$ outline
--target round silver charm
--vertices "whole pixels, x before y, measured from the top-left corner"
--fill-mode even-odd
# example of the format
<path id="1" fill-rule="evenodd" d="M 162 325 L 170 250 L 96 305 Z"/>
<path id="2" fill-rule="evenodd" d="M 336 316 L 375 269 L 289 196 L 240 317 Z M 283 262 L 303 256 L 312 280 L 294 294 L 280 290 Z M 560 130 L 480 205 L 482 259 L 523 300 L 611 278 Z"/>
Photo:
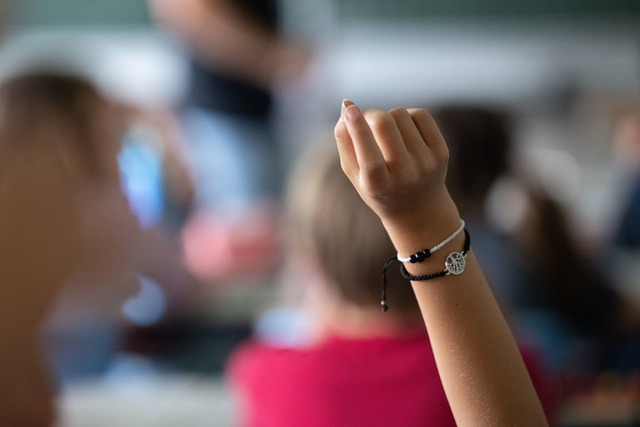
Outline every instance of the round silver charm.
<path id="1" fill-rule="evenodd" d="M 447 257 L 445 263 L 445 269 L 449 274 L 458 275 L 464 272 L 466 265 L 466 261 L 465 257 L 462 253 L 456 252 L 451 252 Z"/>

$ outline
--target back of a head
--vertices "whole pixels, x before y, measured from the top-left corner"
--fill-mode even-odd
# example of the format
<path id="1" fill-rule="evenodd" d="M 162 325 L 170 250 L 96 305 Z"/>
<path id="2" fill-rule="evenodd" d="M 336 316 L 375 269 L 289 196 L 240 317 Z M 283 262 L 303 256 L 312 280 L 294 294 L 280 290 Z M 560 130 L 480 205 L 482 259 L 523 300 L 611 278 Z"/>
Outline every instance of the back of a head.
<path id="1" fill-rule="evenodd" d="M 80 177 L 87 177 L 93 167 L 85 162 L 98 159 L 89 140 L 93 132 L 89 118 L 94 110 L 82 111 L 98 100 L 89 85 L 75 79 L 44 74 L 27 74 L 13 77 L 0 84 L 0 207 L 0 283 L 10 283 L 11 286 L 0 287 L 0 299 L 5 305 L 20 302 L 20 325 L 15 324 L 11 327 L 20 331 L 36 327 L 50 307 L 58 290 L 63 286 L 86 252 L 86 233 L 77 190 Z"/>
<path id="2" fill-rule="evenodd" d="M 310 150 L 298 164 L 290 180 L 286 228 L 292 250 L 311 252 L 317 259 L 341 297 L 347 302 L 363 308 L 379 308 L 382 268 L 385 261 L 395 254 L 395 250 L 379 218 L 362 200 L 342 170 L 335 143 L 328 143 Z M 402 279 L 396 271 L 389 271 L 389 284 L 391 289 L 389 301 L 395 315 L 417 310 L 417 304 L 410 285 Z"/>
<path id="3" fill-rule="evenodd" d="M 508 116 L 500 110 L 489 107 L 465 105 L 449 105 L 433 110 L 433 115 L 450 149 L 450 158 L 447 185 L 454 198 L 459 203 L 463 216 L 468 212 L 475 213 L 482 209 L 489 191 L 497 179 L 508 172 L 512 144 Z"/>
<path id="4" fill-rule="evenodd" d="M 109 173 L 105 155 L 113 144 L 117 129 L 110 113 L 108 102 L 90 83 L 79 77 L 45 72 L 31 72 L 9 78 L 0 85 L 0 149 L 4 152 L 33 152 L 48 153 L 51 162 L 56 164 L 71 176 L 91 177 L 95 179 L 101 179 Z"/>

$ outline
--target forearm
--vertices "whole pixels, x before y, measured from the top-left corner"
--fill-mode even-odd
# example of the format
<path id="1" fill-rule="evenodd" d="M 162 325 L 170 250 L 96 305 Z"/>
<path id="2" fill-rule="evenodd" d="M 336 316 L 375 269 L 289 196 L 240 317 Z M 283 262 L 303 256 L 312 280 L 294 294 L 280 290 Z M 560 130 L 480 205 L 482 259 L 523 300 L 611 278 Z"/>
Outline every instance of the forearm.
<path id="1" fill-rule="evenodd" d="M 416 281 L 412 283 L 430 338 L 443 385 L 448 396 L 458 425 L 526 425 L 537 426 L 545 424 L 544 415 L 514 339 L 475 258 L 472 246 L 466 257 L 466 267 L 461 275 L 450 275 L 426 281 Z M 392 241 L 402 256 L 406 256 L 428 247 L 432 247 L 446 238 L 449 233 L 459 227 L 460 219 L 453 202 L 439 204 L 444 207 L 431 220 L 405 232 L 388 224 Z M 465 238 L 461 232 L 456 238 L 421 263 L 407 263 L 406 268 L 409 273 L 416 276 L 442 271 L 448 253 L 462 251 Z"/>
<path id="2" fill-rule="evenodd" d="M 467 256 L 466 270 L 461 276 L 450 275 L 427 282 L 412 282 L 431 341 L 441 379 L 458 425 L 463 426 L 501 425 L 510 426 L 517 425 L 538 426 L 545 425 L 544 414 L 513 337 L 479 268 L 472 250 Z M 411 269 L 412 273 L 424 274 L 434 271 L 425 267 L 421 269 Z M 456 238 L 456 252 L 463 243 Z"/>
<path id="3" fill-rule="evenodd" d="M 157 21 L 181 38 L 201 61 L 218 69 L 255 83 L 268 89 L 279 79 L 279 75 L 297 67 L 299 62 L 303 62 L 303 55 L 298 48 L 285 41 L 276 33 L 266 28 L 238 11 L 228 1 L 178 0 L 151 0 L 152 10 Z"/>
<path id="4" fill-rule="evenodd" d="M 461 275 L 449 274 L 428 280 L 412 282 L 430 338 L 442 383 L 458 426 L 545 426 L 547 422 L 515 341 L 477 263 L 471 242 L 470 251 L 466 251 L 466 265 Z M 444 185 L 448 155 L 446 144 L 430 115 L 424 110 L 394 109 L 387 113 L 370 109 L 362 113 L 350 102 L 344 102 L 341 122 L 336 125 L 336 138 L 342 161 L 343 169 L 367 204 L 379 215 L 397 250 L 404 257 L 443 241 L 460 226 L 459 213 Z M 422 262 L 406 263 L 408 274 L 415 276 L 427 275 L 443 271 L 445 259 L 452 252 L 463 252 L 466 236 L 462 232 Z"/>

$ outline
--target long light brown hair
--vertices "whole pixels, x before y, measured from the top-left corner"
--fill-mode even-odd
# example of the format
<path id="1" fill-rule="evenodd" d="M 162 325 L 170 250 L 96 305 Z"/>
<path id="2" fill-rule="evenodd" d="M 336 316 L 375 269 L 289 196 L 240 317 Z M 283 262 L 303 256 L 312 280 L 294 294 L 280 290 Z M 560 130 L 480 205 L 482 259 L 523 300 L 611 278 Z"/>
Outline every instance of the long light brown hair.
<path id="1" fill-rule="evenodd" d="M 47 73 L 31 73 L 13 77 L 0 84 L 0 334 L 7 350 L 0 352 L 0 425 L 51 425 L 54 417 L 54 393 L 38 342 L 40 326 L 54 307 L 60 290 L 80 271 L 87 285 L 105 283 L 94 279 L 128 272 L 130 252 L 136 228 L 120 190 L 117 157 L 121 127 L 115 108 L 92 84 L 81 78 Z"/>
<path id="2" fill-rule="evenodd" d="M 98 91 L 92 84 L 80 77 L 50 73 L 30 73 L 11 78 L 0 85 L 0 149 L 4 156 L 37 151 L 48 155 L 50 161 L 59 167 L 71 178 L 81 179 L 92 178 L 95 182 L 116 178 L 117 168 L 115 157 L 118 147 L 118 131 L 115 118 L 115 108 Z"/>

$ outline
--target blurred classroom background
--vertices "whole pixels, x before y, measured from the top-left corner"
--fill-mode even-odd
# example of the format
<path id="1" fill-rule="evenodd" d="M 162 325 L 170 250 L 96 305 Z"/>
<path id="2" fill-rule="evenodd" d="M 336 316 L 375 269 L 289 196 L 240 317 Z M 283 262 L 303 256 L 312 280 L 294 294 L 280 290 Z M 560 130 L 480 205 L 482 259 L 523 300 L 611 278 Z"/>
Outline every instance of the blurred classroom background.
<path id="1" fill-rule="evenodd" d="M 537 185 L 562 208 L 582 250 L 599 261 L 614 290 L 628 299 L 631 312 L 640 305 L 640 248 L 617 248 L 612 242 L 630 185 L 615 150 L 619 119 L 640 109 L 640 3 L 636 0 L 501 0 L 480 2 L 472 0 L 433 0 L 394 2 L 379 0 L 281 0 L 279 16 L 285 36 L 307 47 L 310 56 L 305 76 L 293 85 L 282 84 L 275 94 L 275 125 L 283 177 L 303 150 L 333 128 L 343 98 L 350 98 L 363 107 L 472 105 L 508 111 L 513 129 L 513 167 Z M 139 293 L 124 301 L 117 326 L 61 319 L 46 334 L 51 362 L 61 382 L 59 427 L 91 427 L 231 426 L 236 418 L 234 402 L 225 385 L 224 366 L 228 354 L 260 325 L 263 334 L 289 318 L 269 310 L 278 306 L 277 292 L 284 280 L 279 250 L 279 198 L 274 200 L 267 215 L 255 215 L 238 229 L 213 231 L 204 239 L 197 229 L 184 230 L 190 211 L 190 199 L 170 200 L 171 170 L 163 154 L 173 152 L 179 169 L 186 143 L 172 114 L 181 104 L 189 86 L 189 62 L 183 45 L 155 23 L 145 0 L 78 1 L 74 0 L 14 0 L 3 9 L 4 30 L 0 50 L 0 79 L 36 65 L 77 72 L 93 80 L 106 94 L 154 118 L 137 122 L 126 134 L 153 151 L 122 150 L 121 164 L 130 202 L 143 224 L 162 227 L 181 249 L 178 261 L 186 266 L 188 279 L 180 280 L 180 289 L 169 292 L 149 278 L 140 277 Z M 624 368 L 590 372 L 564 372 L 557 426 L 632 426 L 640 424 L 640 352 L 631 345 Z M 505 183 L 488 203 L 487 216 L 505 235 L 515 229 L 529 206 L 518 191 Z M 186 249 L 183 240 L 196 233 L 196 247 Z M 640 123 L 636 143 L 640 152 Z"/>

